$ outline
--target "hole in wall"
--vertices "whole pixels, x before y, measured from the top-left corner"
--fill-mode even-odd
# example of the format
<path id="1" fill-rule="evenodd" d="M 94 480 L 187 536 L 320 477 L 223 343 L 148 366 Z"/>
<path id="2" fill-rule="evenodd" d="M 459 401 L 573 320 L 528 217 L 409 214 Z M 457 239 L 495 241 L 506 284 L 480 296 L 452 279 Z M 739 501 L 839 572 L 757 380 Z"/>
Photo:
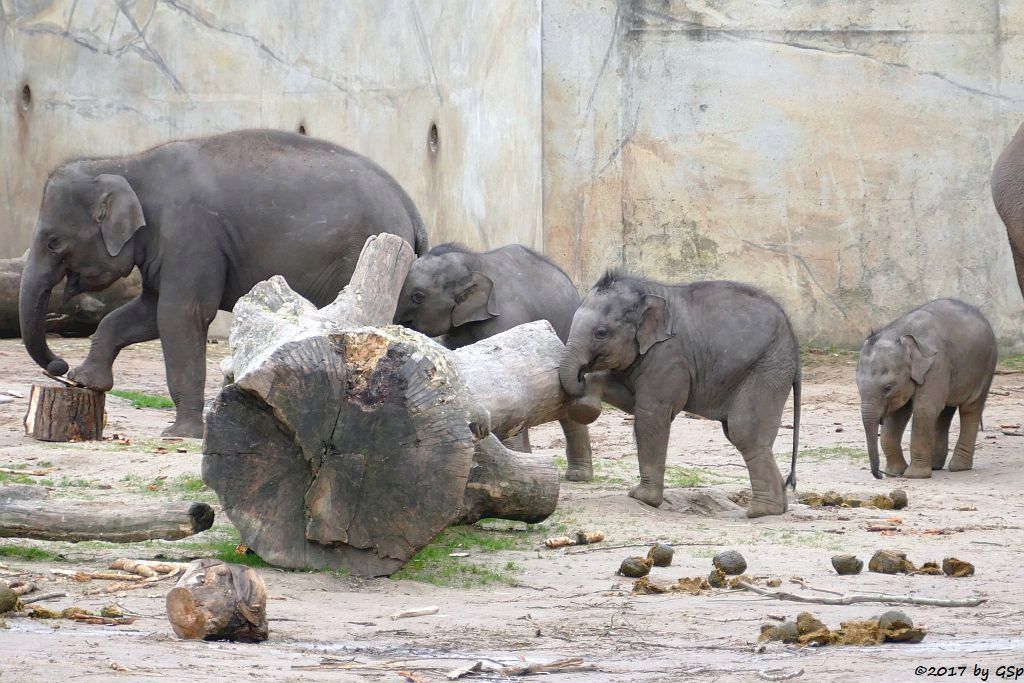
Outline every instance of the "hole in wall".
<path id="1" fill-rule="evenodd" d="M 428 149 L 431 154 L 436 154 L 439 146 L 439 136 L 437 127 L 435 123 L 432 123 L 428 133 Z"/>
<path id="2" fill-rule="evenodd" d="M 298 133 L 301 135 L 307 135 L 307 132 L 306 127 L 304 123 L 300 123 L 298 127 Z"/>
<path id="3" fill-rule="evenodd" d="M 32 100 L 32 94 L 30 86 L 28 84 L 24 84 L 21 90 L 20 97 L 20 106 L 23 111 L 28 111 L 31 106 Z"/>

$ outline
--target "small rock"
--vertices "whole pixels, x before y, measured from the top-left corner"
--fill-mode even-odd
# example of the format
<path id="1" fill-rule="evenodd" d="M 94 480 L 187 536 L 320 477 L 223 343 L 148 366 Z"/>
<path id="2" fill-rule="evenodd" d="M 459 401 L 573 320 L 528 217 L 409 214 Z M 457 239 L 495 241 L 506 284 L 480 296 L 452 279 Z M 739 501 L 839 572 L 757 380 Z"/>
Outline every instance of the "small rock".
<path id="1" fill-rule="evenodd" d="M 897 510 L 907 507 L 908 503 L 908 497 L 906 492 L 901 489 L 895 489 L 889 495 L 889 497 L 892 502 L 893 508 Z"/>
<path id="2" fill-rule="evenodd" d="M 943 559 L 942 568 L 943 573 L 952 577 L 961 577 L 972 576 L 975 571 L 974 564 L 951 557 Z"/>
<path id="3" fill-rule="evenodd" d="M 670 566 L 674 555 L 674 550 L 670 545 L 659 543 L 651 547 L 647 555 L 648 559 L 652 560 L 654 566 L 661 567 L 665 567 Z"/>
<path id="4" fill-rule="evenodd" d="M 712 570 L 707 579 L 710 586 L 714 588 L 721 588 L 725 586 L 725 572 L 717 568 Z"/>
<path id="5" fill-rule="evenodd" d="M 863 561 L 855 556 L 850 554 L 840 554 L 832 557 L 831 560 L 832 565 L 839 575 L 848 575 L 859 574 L 863 568 Z"/>
<path id="6" fill-rule="evenodd" d="M 908 566 L 912 567 L 906 558 L 906 554 L 901 551 L 895 550 L 879 550 L 874 555 L 869 562 L 869 570 L 873 572 L 888 574 L 894 574 L 907 571 Z"/>
<path id="7" fill-rule="evenodd" d="M 883 630 L 887 630 L 901 628 L 909 628 L 913 627 L 913 622 L 911 618 L 903 612 L 899 610 L 891 610 L 882 614 L 878 619 L 879 625 Z"/>
<path id="8" fill-rule="evenodd" d="M 744 557 L 738 552 L 733 550 L 720 552 L 713 557 L 713 565 L 728 575 L 738 575 L 743 573 L 747 568 L 747 563 Z"/>
<path id="9" fill-rule="evenodd" d="M 621 564 L 618 573 L 624 576 L 632 578 L 640 578 L 648 575 L 652 565 L 652 561 L 646 558 L 638 557 L 635 556 L 624 559 Z"/>

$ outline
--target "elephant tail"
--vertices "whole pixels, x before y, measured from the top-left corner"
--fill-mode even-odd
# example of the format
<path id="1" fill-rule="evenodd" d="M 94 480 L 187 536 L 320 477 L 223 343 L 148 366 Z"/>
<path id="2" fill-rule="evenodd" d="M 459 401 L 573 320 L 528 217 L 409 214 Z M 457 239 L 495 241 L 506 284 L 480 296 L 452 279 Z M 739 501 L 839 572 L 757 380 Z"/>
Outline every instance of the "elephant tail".
<path id="1" fill-rule="evenodd" d="M 788 486 L 795 491 L 796 487 L 796 465 L 799 441 L 800 416 L 801 408 L 801 371 L 799 367 L 792 386 L 793 390 L 794 409 L 793 430 L 793 445 L 791 461 L 791 470 L 785 482 L 784 486 Z"/>
<path id="2" fill-rule="evenodd" d="M 414 240 L 413 247 L 417 256 L 422 256 L 429 251 L 429 242 L 425 226 L 417 207 L 407 193 L 402 190 L 402 200 L 408 214 L 414 230 Z"/>

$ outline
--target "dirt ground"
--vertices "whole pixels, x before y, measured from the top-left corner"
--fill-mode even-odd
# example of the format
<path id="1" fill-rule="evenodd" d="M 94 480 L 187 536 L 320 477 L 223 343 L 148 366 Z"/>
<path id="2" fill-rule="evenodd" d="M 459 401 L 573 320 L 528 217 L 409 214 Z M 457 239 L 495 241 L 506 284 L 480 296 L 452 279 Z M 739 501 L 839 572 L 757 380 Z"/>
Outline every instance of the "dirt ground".
<path id="1" fill-rule="evenodd" d="M 554 674 L 553 680 L 650 681 L 705 680 L 910 681 L 952 666 L 958 678 L 1013 677 L 1004 667 L 1024 667 L 1024 596 L 1021 565 L 1024 474 L 1022 423 L 1024 374 L 997 375 L 972 472 L 937 472 L 931 480 L 874 480 L 868 472 L 850 354 L 816 354 L 805 371 L 798 493 L 831 490 L 866 496 L 903 488 L 911 505 L 898 512 L 868 508 L 813 508 L 794 502 L 785 516 L 748 520 L 728 496 L 749 489 L 742 461 L 713 422 L 681 417 L 675 421 L 669 451 L 670 487 L 665 505 L 655 510 L 625 496 L 637 470 L 629 416 L 607 412 L 592 428 L 598 479 L 586 484 L 563 482 L 558 512 L 541 526 L 489 522 L 468 535 L 503 540 L 497 551 L 486 542 L 466 542 L 467 557 L 443 558 L 454 579 L 432 573 L 429 563 L 411 578 L 363 580 L 337 573 L 259 569 L 269 589 L 270 640 L 259 645 L 178 641 L 163 611 L 167 584 L 112 595 L 93 583 L 74 583 L 53 575 L 50 568 L 99 570 L 118 557 L 189 559 L 238 541 L 226 518 L 193 539 L 122 546 L 100 543 L 69 544 L 0 539 L 0 578 L 34 578 L 43 590 L 64 590 L 69 596 L 43 604 L 56 609 L 74 605 L 95 609 L 113 601 L 140 618 L 129 626 L 106 627 L 8 616 L 0 637 L 0 681 L 30 681 L 124 679 L 299 681 L 443 681 L 448 670 L 480 660 L 489 666 L 580 657 L 591 670 Z M 132 441 L 51 445 L 27 439 L 21 425 L 28 398 L 0 403 L 0 467 L 53 470 L 33 481 L 51 487 L 53 497 L 146 502 L 160 497 L 217 501 L 212 491 L 198 489 L 200 442 L 161 443 L 158 432 L 171 420 L 169 410 L 133 408 L 129 401 L 110 396 L 107 432 Z M 621 560 L 658 539 L 675 545 L 674 563 L 651 573 L 657 581 L 708 574 L 714 553 L 733 548 L 745 555 L 752 576 L 779 577 L 784 590 L 817 596 L 789 581 L 797 575 L 814 587 L 833 591 L 987 599 L 980 607 L 903 607 L 929 633 L 921 644 L 810 648 L 756 643 L 760 624 L 808 609 L 830 626 L 881 613 L 883 604 L 800 605 L 739 591 L 718 590 L 699 595 L 632 595 L 632 581 L 615 574 Z M 854 553 L 865 561 L 879 548 L 900 548 L 916 563 L 953 556 L 976 564 L 975 577 L 874 574 L 837 576 L 829 561 L 838 552 Z M 159 343 L 127 348 L 115 366 L 116 388 L 166 396 Z M 0 390 L 24 394 L 42 377 L 17 340 L 0 340 Z M 584 548 L 544 549 L 542 539 L 580 528 L 605 532 L 605 542 Z M 535 451 L 561 457 L 562 435 L 554 423 L 531 432 Z M 227 350 L 222 344 L 209 346 L 208 398 L 217 392 L 216 364 Z M 72 362 L 85 356 L 86 340 L 53 340 L 53 345 Z M 783 473 L 787 472 L 793 429 L 783 429 L 774 447 Z M 431 616 L 392 620 L 397 611 L 437 605 Z M 22 556 L 28 547 L 51 553 L 31 560 Z M 868 531 L 869 527 L 887 524 L 893 531 Z"/>

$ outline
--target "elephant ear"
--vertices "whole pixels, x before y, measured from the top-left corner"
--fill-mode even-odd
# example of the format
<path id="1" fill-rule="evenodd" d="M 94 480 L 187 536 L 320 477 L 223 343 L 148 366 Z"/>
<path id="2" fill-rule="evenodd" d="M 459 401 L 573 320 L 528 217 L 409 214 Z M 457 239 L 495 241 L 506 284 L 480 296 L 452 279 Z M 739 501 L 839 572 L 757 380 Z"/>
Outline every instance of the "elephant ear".
<path id="1" fill-rule="evenodd" d="M 908 351 L 910 358 L 911 377 L 914 382 L 919 385 L 923 384 L 927 373 L 931 367 L 938 352 L 921 343 L 917 338 L 910 334 L 906 334 L 901 337 L 901 342 Z"/>
<path id="2" fill-rule="evenodd" d="M 494 299 L 493 281 L 485 275 L 477 271 L 472 271 L 469 279 L 456 296 L 456 302 L 451 314 L 452 327 L 457 327 L 470 322 L 478 322 L 500 315 Z"/>
<path id="3" fill-rule="evenodd" d="M 100 233 L 109 256 L 117 256 L 134 233 L 145 224 L 143 210 L 136 194 L 128 182 L 122 175 L 102 174 L 93 179 L 99 190 L 98 199 L 92 209 L 92 217 L 100 226 Z"/>
<path id="4" fill-rule="evenodd" d="M 646 294 L 641 301 L 643 309 L 637 331 L 636 337 L 641 355 L 645 354 L 654 344 L 668 339 L 674 336 L 671 315 L 666 299 L 658 295 Z"/>

